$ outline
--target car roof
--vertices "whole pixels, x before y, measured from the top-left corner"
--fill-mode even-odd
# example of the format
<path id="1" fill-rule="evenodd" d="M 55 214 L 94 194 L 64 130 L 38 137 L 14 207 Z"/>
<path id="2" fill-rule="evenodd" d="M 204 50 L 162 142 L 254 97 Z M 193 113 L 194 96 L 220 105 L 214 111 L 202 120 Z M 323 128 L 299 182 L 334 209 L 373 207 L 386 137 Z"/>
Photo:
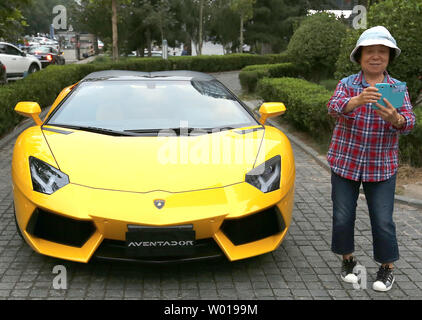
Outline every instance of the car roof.
<path id="1" fill-rule="evenodd" d="M 6 42 L 0 41 L 0 44 L 4 44 L 12 46 L 16 48 L 17 48 L 14 44 Z"/>
<path id="2" fill-rule="evenodd" d="M 107 70 L 103 71 L 100 71 L 89 74 L 80 81 L 89 81 L 114 79 L 131 80 L 139 80 L 139 78 L 143 78 L 143 80 L 154 78 L 154 79 L 161 78 L 167 78 L 164 80 L 199 80 L 206 81 L 215 80 L 215 78 L 208 74 L 199 72 L 184 70 L 163 71 L 151 72 L 134 71 L 122 70 Z"/>

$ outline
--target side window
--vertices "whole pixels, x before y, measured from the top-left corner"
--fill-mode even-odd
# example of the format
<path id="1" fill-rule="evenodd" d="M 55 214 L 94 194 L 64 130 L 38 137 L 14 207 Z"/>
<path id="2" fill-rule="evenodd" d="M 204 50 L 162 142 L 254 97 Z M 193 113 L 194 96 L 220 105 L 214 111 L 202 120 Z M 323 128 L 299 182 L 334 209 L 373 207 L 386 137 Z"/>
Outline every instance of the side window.
<path id="1" fill-rule="evenodd" d="M 21 55 L 20 51 L 19 51 L 15 48 L 7 45 L 6 48 L 6 53 L 12 55 L 19 55 L 19 56 Z"/>
<path id="2" fill-rule="evenodd" d="M 6 46 L 4 44 L 0 44 L 0 54 L 6 54 Z"/>

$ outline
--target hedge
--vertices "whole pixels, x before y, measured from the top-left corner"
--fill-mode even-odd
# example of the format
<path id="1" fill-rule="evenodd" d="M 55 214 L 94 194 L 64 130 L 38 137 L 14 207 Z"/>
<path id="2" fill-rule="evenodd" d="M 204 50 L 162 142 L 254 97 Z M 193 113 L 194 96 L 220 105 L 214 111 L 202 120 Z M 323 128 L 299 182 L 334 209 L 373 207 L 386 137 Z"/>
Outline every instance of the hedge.
<path id="1" fill-rule="evenodd" d="M 415 108 L 414 111 L 416 118 L 416 126 L 409 135 L 401 136 L 400 139 L 400 159 L 402 162 L 410 164 L 412 166 L 418 167 L 422 167 L 422 108 Z"/>
<path id="2" fill-rule="evenodd" d="M 126 59 L 120 62 L 114 63 L 109 62 L 105 63 L 75 64 L 60 66 L 50 66 L 32 74 L 23 79 L 5 86 L 0 87 L 0 137 L 11 129 L 22 120 L 22 116 L 18 115 L 14 110 L 15 105 L 20 101 L 36 101 L 43 107 L 50 106 L 62 89 L 77 82 L 90 73 L 96 71 L 112 69 L 119 70 L 152 71 L 175 70 L 191 70 L 203 72 L 217 72 L 224 71 L 239 70 L 248 65 L 275 63 L 286 61 L 285 54 L 260 55 L 244 54 L 234 54 L 232 55 L 216 56 L 172 57 L 167 60 L 156 58 L 136 58 Z"/>
<path id="3" fill-rule="evenodd" d="M 284 77 L 286 78 L 264 78 L 258 81 L 257 92 L 265 101 L 280 101 L 284 103 L 287 110 L 283 118 L 300 130 L 307 132 L 317 141 L 328 146 L 335 122 L 328 114 L 326 105 L 331 97 L 332 92 L 319 85 L 300 79 Z M 407 163 L 413 166 L 422 167 L 422 109 L 417 107 L 414 111 L 416 118 L 416 123 L 415 127 L 409 135 L 400 135 L 399 146 L 400 150 L 399 154 L 401 163 Z"/>
<path id="4" fill-rule="evenodd" d="M 282 78 L 264 78 L 258 81 L 257 92 L 265 101 L 280 101 L 285 104 L 287 110 L 283 118 L 292 124 L 297 128 L 308 133 L 314 137 L 325 137 L 331 134 L 334 127 L 334 120 L 328 116 L 326 105 L 333 93 L 319 85 L 302 79 L 284 77 Z"/>
<path id="5" fill-rule="evenodd" d="M 284 62 L 286 63 L 270 64 L 258 65 L 254 65 L 248 66 L 242 69 L 239 75 L 239 79 L 243 90 L 249 92 L 253 92 L 255 91 L 258 80 L 265 77 L 277 78 L 278 77 L 298 77 L 302 75 L 303 71 L 297 65 L 290 62 Z"/>

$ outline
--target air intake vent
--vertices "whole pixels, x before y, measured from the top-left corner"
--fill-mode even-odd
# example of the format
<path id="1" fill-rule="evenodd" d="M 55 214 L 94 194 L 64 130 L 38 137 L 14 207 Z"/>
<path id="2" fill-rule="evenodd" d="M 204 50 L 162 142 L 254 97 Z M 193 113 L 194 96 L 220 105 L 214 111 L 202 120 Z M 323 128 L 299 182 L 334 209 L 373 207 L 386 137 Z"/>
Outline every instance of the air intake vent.
<path id="1" fill-rule="evenodd" d="M 221 228 L 223 232 L 230 240 L 235 245 L 239 245 L 263 239 L 281 232 L 286 228 L 284 220 L 277 206 L 275 206 L 268 209 L 248 216 L 244 218 L 236 219 L 228 219 L 224 221 Z"/>
<path id="2" fill-rule="evenodd" d="M 91 237 L 95 230 L 94 224 L 90 221 L 81 221 L 72 219 L 37 208 L 32 215 L 26 228 L 27 232 L 36 237 L 53 242 L 59 243 L 65 245 L 77 247 L 82 247 L 90 237 Z"/>

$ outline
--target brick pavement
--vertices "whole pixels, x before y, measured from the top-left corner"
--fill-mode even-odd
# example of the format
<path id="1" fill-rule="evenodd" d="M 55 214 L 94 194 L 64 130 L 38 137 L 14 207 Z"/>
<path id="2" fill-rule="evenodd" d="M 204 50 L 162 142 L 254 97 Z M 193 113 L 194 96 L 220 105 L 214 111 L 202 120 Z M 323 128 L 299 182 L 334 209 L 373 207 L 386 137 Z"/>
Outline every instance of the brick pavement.
<path id="1" fill-rule="evenodd" d="M 395 217 L 401 259 L 396 264 L 396 282 L 392 290 L 386 293 L 374 292 L 371 288 L 378 267 L 372 258 L 372 237 L 366 203 L 362 198 L 358 201 L 355 237 L 357 260 L 368 269 L 368 289 L 355 290 L 352 286 L 339 280 L 340 258 L 330 252 L 331 228 L 330 177 L 328 172 L 315 162 L 310 156 L 293 144 L 297 171 L 295 201 L 292 225 L 283 243 L 275 252 L 249 259 L 235 262 L 221 261 L 217 263 L 199 262 L 188 264 L 155 267 L 132 264 L 92 261 L 87 264 L 74 263 L 39 255 L 21 240 L 16 232 L 13 216 L 10 169 L 13 141 L 0 149 L 0 299 L 213 299 L 281 299 L 422 299 L 422 210 L 401 204 L 396 204 Z M 53 267 L 60 264 L 67 268 L 67 290 L 53 290 Z M 232 74 L 224 80 L 235 82 Z"/>

